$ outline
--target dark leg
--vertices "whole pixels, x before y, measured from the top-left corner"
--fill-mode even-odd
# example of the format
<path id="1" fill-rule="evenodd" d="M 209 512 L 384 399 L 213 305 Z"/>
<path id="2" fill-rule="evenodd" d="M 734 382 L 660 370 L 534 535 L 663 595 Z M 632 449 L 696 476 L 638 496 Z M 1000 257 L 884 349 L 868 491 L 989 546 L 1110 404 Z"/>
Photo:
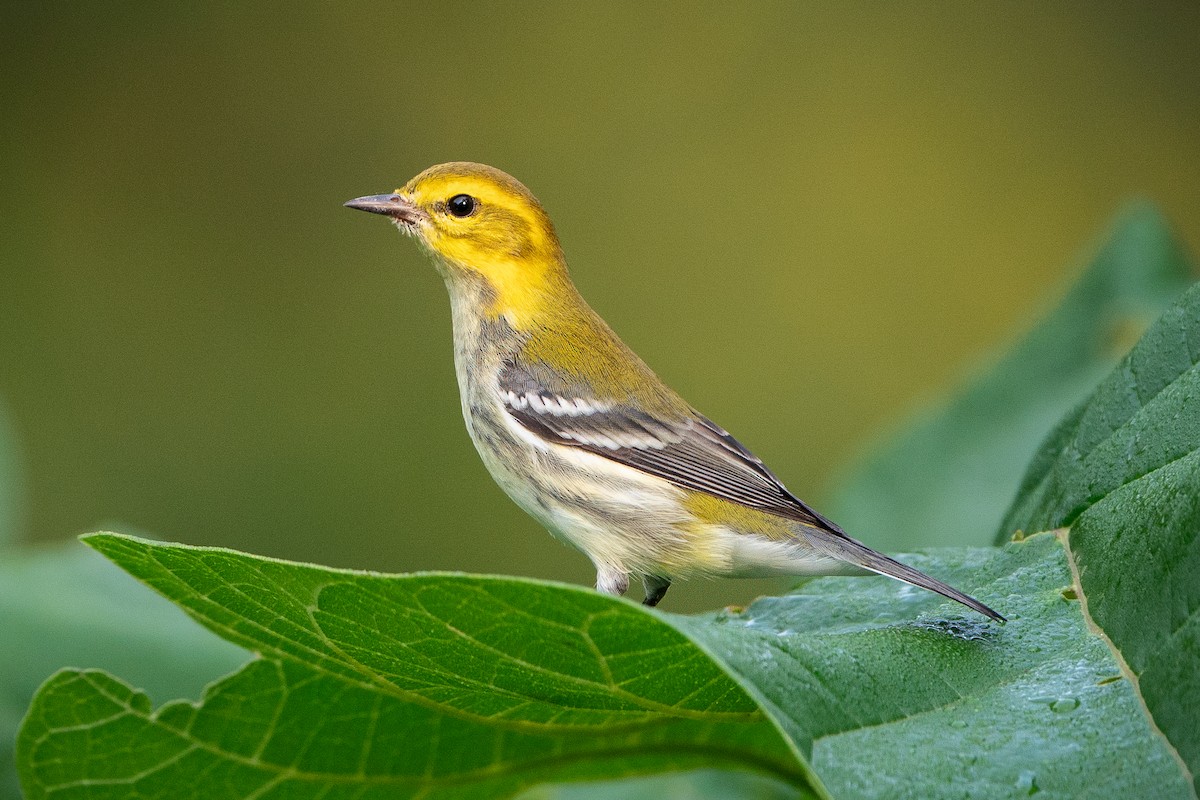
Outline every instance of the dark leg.
<path id="1" fill-rule="evenodd" d="M 671 584 L 669 579 L 656 576 L 644 576 L 643 583 L 645 594 L 643 604 L 650 607 L 656 606 L 665 595 Z"/>

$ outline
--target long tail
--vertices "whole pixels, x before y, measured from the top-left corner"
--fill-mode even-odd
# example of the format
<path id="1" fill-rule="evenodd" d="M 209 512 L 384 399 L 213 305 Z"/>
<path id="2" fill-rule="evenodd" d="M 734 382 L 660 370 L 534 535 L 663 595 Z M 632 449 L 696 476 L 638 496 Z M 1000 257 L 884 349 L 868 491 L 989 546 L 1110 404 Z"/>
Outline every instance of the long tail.
<path id="1" fill-rule="evenodd" d="M 1006 622 L 1005 617 L 974 598 L 942 582 L 871 549 L 865 545 L 842 534 L 818 530 L 809 534 L 808 539 L 816 549 L 822 550 L 835 557 L 852 563 L 868 570 L 894 578 L 909 584 L 935 592 L 960 603 L 999 622 Z"/>

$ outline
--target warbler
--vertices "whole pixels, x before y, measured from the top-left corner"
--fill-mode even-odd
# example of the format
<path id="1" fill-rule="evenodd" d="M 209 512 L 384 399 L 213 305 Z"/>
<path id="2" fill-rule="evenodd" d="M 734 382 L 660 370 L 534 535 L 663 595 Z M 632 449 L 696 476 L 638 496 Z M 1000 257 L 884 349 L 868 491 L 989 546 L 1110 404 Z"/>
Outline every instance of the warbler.
<path id="1" fill-rule="evenodd" d="M 792 494 L 758 457 L 666 386 L 584 301 L 570 279 L 561 245 L 548 214 L 525 186 L 498 168 L 456 161 L 428 168 L 393 193 L 358 197 L 345 206 L 386 216 L 427 249 L 446 284 L 451 302 L 456 372 L 467 430 L 489 472 L 510 497 L 553 534 L 579 549 L 595 564 L 597 590 L 622 596 L 634 575 L 643 581 L 645 605 L 656 606 L 675 580 L 704 576 L 816 575 L 877 572 L 941 594 L 1001 622 L 1005 618 L 976 599 L 865 546 Z"/>

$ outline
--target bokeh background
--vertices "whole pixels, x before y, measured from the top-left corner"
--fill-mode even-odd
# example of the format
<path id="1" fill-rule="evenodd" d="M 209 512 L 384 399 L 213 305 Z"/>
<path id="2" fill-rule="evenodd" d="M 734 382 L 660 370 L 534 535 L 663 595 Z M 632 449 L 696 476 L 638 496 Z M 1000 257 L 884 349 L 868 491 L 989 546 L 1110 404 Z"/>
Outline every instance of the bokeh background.
<path id="1" fill-rule="evenodd" d="M 1194 247 L 1200 232 L 1200 5 L 1107 3 L 1062 5 L 882 4 L 333 4 L 7 4 L 0 12 L 0 400 L 20 456 L 21 484 L 7 496 L 27 541 L 53 541 L 105 526 L 325 564 L 391 571 L 450 568 L 591 582 L 587 560 L 551 540 L 501 494 L 478 461 L 461 424 L 444 287 L 420 252 L 381 220 L 340 208 L 346 198 L 390 190 L 432 163 L 462 159 L 490 162 L 523 179 L 553 214 L 579 288 L 625 339 L 678 390 L 762 456 L 796 492 L 821 507 L 842 472 L 887 428 L 949 389 L 1032 322 L 1069 285 L 1108 222 L 1131 197 L 1151 197 Z M 666 605 L 685 610 L 748 600 L 760 584 L 721 582 L 675 589 Z"/>

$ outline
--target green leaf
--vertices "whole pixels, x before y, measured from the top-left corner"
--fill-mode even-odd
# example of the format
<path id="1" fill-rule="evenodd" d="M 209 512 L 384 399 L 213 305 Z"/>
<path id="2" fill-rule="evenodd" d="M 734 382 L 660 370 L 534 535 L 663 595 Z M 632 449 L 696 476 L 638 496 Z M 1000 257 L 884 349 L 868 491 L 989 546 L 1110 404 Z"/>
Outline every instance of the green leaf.
<path id="1" fill-rule="evenodd" d="M 756 800 L 793 800 L 803 796 L 796 787 L 764 775 L 703 770 L 696 772 L 660 775 L 622 780 L 570 785 L 539 786 L 519 795 L 518 800 L 706 800 L 736 798 L 752 798 Z"/>
<path id="2" fill-rule="evenodd" d="M 66 671 L 49 681 L 32 707 L 18 744 L 29 798 L 125 796 L 134 788 L 144 797 L 213 797 L 220 786 L 232 797 L 255 793 L 284 797 L 503 797 L 540 783 L 618 778 L 665 771 L 722 768 L 758 772 L 804 788 L 807 777 L 785 737 L 739 685 L 675 629 L 640 607 L 573 587 L 455 575 L 379 576 L 284 563 L 219 550 L 160 545 L 108 534 L 88 542 L 180 605 L 211 630 L 266 656 L 207 690 L 200 706 L 170 704 L 154 714 L 147 699 L 105 673 Z"/>
<path id="3" fill-rule="evenodd" d="M 834 798 L 917 798 L 1004 797 L 1041 791 L 1050 797 L 1140 797 L 1145 786 L 1156 786 L 1156 797 L 1190 797 L 1189 785 L 1167 745 L 1152 731 L 1135 691 L 1104 642 L 1090 631 L 1080 613 L 1064 548 L 1056 537 L 1045 533 L 999 551 L 992 549 L 938 551 L 938 555 L 905 559 L 919 568 L 969 588 L 1009 616 L 1011 622 L 1000 628 L 975 618 L 961 619 L 941 597 L 876 579 L 831 578 L 810 582 L 794 595 L 760 600 L 741 613 L 678 622 L 750 686 L 803 752 Z"/>
<path id="4" fill-rule="evenodd" d="M 1200 774 L 1200 593 L 1200 366 L 1200 286 L 1193 287 L 1147 331 L 1144 337 L 1083 406 L 1067 418 L 1043 444 L 999 533 L 1006 537 L 1016 530 L 1071 525 L 1070 542 L 1091 618 L 1105 632 L 1141 683 L 1143 699 L 1152 717 L 1194 775 Z"/>
<path id="5" fill-rule="evenodd" d="M 1112 492 L 1084 512 L 1070 531 L 1070 546 L 1076 560 L 1090 618 L 1105 631 L 1138 681 L 1143 700 L 1159 729 L 1173 745 L 1193 776 L 1200 776 L 1200 600 L 1200 454 L 1194 452 Z M 1200 779 L 1193 777 L 1195 791 L 1200 794 Z"/>
<path id="6" fill-rule="evenodd" d="M 690 798 L 715 782 L 730 791 L 786 793 L 840 797 L 1006 797 L 1015 791 L 1126 796 L 1152 784 L 1163 798 L 1188 797 L 1190 788 L 1165 741 L 1153 732 L 1137 694 L 1108 647 L 1083 620 L 1061 540 L 1047 534 L 1000 549 L 954 551 L 912 559 L 917 566 L 963 586 L 1011 616 L 1008 626 L 988 624 L 935 595 L 881 578 L 817 579 L 793 595 L 759 601 L 744 612 L 697 619 L 663 614 L 577 588 L 524 580 L 446 574 L 385 576 L 286 563 L 220 550 L 161 544 L 101 534 L 88 542 L 185 608 L 197 621 L 264 656 L 209 689 L 200 704 L 170 703 L 155 712 L 146 698 L 105 673 L 65 671 L 40 690 L 19 737 L 19 762 L 28 799 L 148 797 L 503 797 L 530 790 L 533 797 L 582 794 L 583 786 L 535 789 L 536 785 L 604 781 L 587 789 L 591 798 L 656 788 Z M 658 781 L 645 776 L 674 771 L 688 774 Z"/>
<path id="7" fill-rule="evenodd" d="M 43 549 L 7 550 L 0 554 L 0 791 L 0 798 L 19 798 L 12 749 L 19 723 L 39 685 L 53 672 L 65 665 L 92 665 L 123 674 L 159 702 L 178 697 L 197 697 L 205 683 L 229 672 L 250 657 L 248 653 L 210 633 L 186 617 L 178 608 L 97 554 L 75 542 Z"/>
<path id="8" fill-rule="evenodd" d="M 1187 287 L 1195 268 L 1162 216 L 1150 205 L 1132 207 L 1120 218 L 1097 256 L 1060 305 L 989 371 L 976 377 L 947 405 L 920 415 L 900 434 L 874 452 L 850 477 L 833 499 L 831 512 L 843 527 L 881 550 L 935 545 L 986 544 L 993 539 L 996 524 L 1014 495 L 1033 452 L 1062 416 L 1081 402 L 1131 345 L 1141 329 Z"/>
<path id="9" fill-rule="evenodd" d="M 1200 315 L 1200 285 L 1196 285 L 1162 315 L 1088 399 L 1059 425 L 1039 450 L 1023 480 L 1018 496 L 1001 523 L 999 537 L 1002 541 L 1018 530 L 1034 531 L 1069 526 L 1092 505 L 1115 490 L 1195 452 L 1200 445 Z"/>

